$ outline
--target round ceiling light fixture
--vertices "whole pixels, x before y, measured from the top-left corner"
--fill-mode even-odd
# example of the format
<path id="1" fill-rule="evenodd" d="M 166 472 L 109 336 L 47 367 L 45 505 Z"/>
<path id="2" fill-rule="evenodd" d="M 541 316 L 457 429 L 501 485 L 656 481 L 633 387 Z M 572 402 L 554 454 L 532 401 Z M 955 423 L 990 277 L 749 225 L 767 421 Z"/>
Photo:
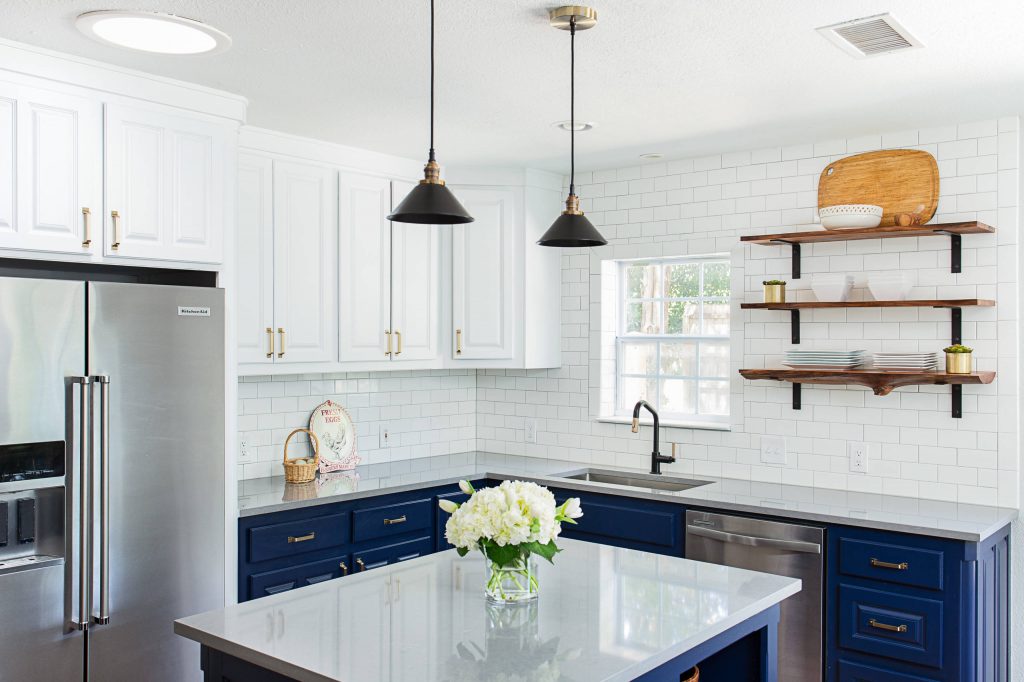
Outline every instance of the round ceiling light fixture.
<path id="1" fill-rule="evenodd" d="M 663 158 L 665 156 L 661 153 L 655 152 L 651 152 L 647 153 L 643 153 L 639 155 L 639 158 L 643 160 L 655 160 Z"/>
<path id="2" fill-rule="evenodd" d="M 574 126 L 573 121 L 567 119 L 552 123 L 552 126 L 557 127 L 568 132 L 582 132 L 591 130 L 597 126 L 597 122 L 591 121 L 576 121 Z"/>
<path id="3" fill-rule="evenodd" d="M 82 33 L 98 42 L 117 47 L 158 54 L 181 55 L 214 54 L 226 51 L 231 45 L 231 38 L 224 32 L 198 21 L 165 13 L 139 11 L 101 10 L 80 14 L 74 23 Z"/>

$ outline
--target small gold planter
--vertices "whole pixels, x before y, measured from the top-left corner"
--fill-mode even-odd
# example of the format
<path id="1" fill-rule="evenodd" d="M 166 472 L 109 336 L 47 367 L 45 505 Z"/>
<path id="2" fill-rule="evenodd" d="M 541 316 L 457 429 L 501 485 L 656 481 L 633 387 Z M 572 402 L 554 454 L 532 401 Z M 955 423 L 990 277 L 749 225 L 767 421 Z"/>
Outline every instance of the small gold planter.
<path id="1" fill-rule="evenodd" d="M 764 303 L 785 303 L 785 284 L 780 285 L 764 285 Z"/>
<path id="2" fill-rule="evenodd" d="M 972 374 L 972 353 L 950 353 L 946 352 L 946 372 L 950 374 Z"/>

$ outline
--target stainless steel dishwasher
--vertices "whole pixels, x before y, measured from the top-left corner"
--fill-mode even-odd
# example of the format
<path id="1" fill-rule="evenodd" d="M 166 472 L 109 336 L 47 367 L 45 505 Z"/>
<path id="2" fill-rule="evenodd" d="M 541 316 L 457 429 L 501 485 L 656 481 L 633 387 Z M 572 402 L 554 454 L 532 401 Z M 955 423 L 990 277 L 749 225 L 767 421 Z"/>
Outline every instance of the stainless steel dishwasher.
<path id="1" fill-rule="evenodd" d="M 820 682 L 823 678 L 823 656 L 822 649 L 824 534 L 823 528 L 687 510 L 686 518 L 685 556 L 689 559 L 802 579 L 802 590 L 782 603 L 778 634 L 779 648 L 779 679 L 789 682 Z"/>

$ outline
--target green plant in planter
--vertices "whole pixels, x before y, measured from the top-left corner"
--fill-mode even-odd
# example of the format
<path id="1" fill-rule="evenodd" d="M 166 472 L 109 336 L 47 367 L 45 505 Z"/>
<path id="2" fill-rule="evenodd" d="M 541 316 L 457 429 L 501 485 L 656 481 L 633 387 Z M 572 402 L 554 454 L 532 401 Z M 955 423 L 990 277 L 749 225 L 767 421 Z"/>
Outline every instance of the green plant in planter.
<path id="1" fill-rule="evenodd" d="M 780 285 L 785 286 L 788 282 L 781 280 L 767 280 L 763 281 L 763 285 L 770 286 Z"/>
<path id="2" fill-rule="evenodd" d="M 958 354 L 969 353 L 973 352 L 973 349 L 964 345 L 960 344 L 956 344 L 950 346 L 943 349 L 944 352 Z"/>

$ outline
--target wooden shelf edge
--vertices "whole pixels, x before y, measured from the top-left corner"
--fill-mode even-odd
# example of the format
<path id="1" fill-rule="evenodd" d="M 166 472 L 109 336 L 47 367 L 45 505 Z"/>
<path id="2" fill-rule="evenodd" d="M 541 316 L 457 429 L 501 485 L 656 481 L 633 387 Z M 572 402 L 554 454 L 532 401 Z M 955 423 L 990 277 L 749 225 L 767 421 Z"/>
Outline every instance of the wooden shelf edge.
<path id="1" fill-rule="evenodd" d="M 841 385 L 846 384 L 857 384 L 871 388 L 876 395 L 885 396 L 898 387 L 914 385 L 975 385 L 991 383 L 995 377 L 995 371 L 975 372 L 971 374 L 949 374 L 944 372 L 910 371 L 887 371 L 867 369 L 847 370 L 807 370 L 770 368 L 772 369 L 742 369 L 738 371 L 744 378 L 751 380 L 772 380 L 796 383 Z"/>
<path id="2" fill-rule="evenodd" d="M 870 301 L 845 301 L 841 302 L 821 301 L 807 301 L 780 303 L 741 303 L 741 309 L 780 310 L 843 308 L 925 307 L 940 308 L 971 307 L 993 307 L 996 302 L 990 299 L 916 299 L 914 300 Z"/>
<path id="3" fill-rule="evenodd" d="M 996 228 L 977 221 L 939 223 L 910 226 L 893 226 L 845 230 L 822 230 L 756 235 L 741 236 L 741 242 L 765 245 L 791 244 L 888 238 L 899 238 L 994 233 Z"/>

